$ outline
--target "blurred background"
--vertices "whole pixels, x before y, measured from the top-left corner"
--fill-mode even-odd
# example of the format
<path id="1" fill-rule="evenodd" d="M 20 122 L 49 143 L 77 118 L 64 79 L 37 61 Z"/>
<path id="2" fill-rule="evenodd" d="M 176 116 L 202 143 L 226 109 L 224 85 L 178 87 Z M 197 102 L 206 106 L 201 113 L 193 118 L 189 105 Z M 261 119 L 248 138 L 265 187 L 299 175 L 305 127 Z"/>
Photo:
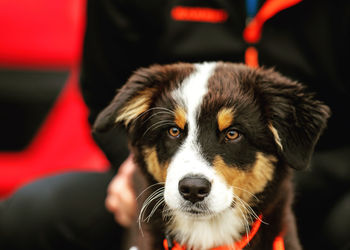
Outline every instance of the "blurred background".
<path id="1" fill-rule="evenodd" d="M 107 169 L 108 164 L 102 153 L 93 142 L 87 120 L 88 111 L 81 97 L 78 83 L 79 75 L 79 68 L 85 24 L 85 16 L 86 0 L 38 0 L 34 2 L 30 0 L 0 0 L 0 7 L 0 177 L 0 200 L 7 197 L 21 186 L 36 179 L 41 177 L 73 170 L 84 170 L 103 171 Z"/>

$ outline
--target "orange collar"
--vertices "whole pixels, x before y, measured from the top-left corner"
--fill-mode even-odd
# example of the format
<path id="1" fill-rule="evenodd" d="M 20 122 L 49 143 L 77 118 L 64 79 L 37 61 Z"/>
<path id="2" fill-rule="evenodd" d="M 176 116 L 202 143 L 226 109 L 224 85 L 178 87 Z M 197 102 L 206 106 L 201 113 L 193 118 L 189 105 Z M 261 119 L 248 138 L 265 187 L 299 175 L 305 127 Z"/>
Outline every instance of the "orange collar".
<path id="1" fill-rule="evenodd" d="M 262 215 L 260 215 L 258 219 L 254 222 L 250 231 L 247 235 L 243 236 L 241 240 L 240 241 L 235 243 L 234 246 L 221 246 L 210 249 L 213 250 L 242 250 L 250 241 L 255 235 L 259 229 L 261 224 L 262 219 Z M 186 246 L 182 246 L 178 243 L 174 241 L 172 246 L 168 247 L 168 240 L 164 238 L 163 245 L 165 250 L 186 250 Z M 277 236 L 274 241 L 273 246 L 273 250 L 284 250 L 284 244 L 283 237 L 281 236 Z"/>

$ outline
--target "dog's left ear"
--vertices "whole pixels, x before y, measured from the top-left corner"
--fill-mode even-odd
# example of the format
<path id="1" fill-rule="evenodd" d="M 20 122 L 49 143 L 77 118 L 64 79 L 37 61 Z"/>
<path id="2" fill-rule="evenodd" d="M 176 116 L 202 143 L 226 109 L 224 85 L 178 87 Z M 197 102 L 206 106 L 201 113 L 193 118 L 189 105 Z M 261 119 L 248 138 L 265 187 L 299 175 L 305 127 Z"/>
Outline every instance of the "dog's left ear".
<path id="1" fill-rule="evenodd" d="M 290 167 L 297 169 L 303 169 L 308 166 L 316 143 L 320 135 L 326 126 L 326 122 L 330 115 L 330 108 L 314 98 L 314 95 L 306 92 L 304 86 L 298 83 L 280 75 L 272 70 L 263 70 L 263 79 L 261 83 L 264 102 L 268 121 L 268 126 L 274 138 L 280 154 Z"/>
<path id="2" fill-rule="evenodd" d="M 141 68 L 134 72 L 123 87 L 119 90 L 117 94 L 110 104 L 99 114 L 93 126 L 93 132 L 104 132 L 115 126 L 122 126 L 130 131 L 136 123 L 145 119 L 152 112 L 148 112 L 156 100 L 166 88 L 168 89 L 182 81 L 194 70 L 193 65 L 188 63 L 178 63 L 171 65 L 153 65 L 147 68 Z"/>

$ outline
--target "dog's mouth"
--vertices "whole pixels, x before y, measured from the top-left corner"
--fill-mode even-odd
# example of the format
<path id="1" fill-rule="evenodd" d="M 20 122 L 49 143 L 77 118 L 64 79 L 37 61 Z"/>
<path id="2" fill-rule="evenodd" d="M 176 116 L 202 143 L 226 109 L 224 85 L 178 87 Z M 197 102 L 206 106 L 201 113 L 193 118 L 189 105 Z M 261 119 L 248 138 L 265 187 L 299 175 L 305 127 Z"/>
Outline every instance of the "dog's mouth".
<path id="1" fill-rule="evenodd" d="M 181 206 L 180 211 L 183 213 L 188 216 L 202 217 L 206 217 L 212 214 L 212 213 L 204 202 L 193 203 L 189 202 L 186 202 Z"/>

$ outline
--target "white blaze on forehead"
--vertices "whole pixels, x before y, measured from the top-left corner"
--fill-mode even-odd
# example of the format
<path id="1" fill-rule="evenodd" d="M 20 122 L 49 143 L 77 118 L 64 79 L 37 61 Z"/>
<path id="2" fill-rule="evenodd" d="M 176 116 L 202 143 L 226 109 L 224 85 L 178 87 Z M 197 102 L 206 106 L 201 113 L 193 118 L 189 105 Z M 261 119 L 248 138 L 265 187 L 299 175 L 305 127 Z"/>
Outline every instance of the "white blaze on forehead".
<path id="1" fill-rule="evenodd" d="M 180 87 L 172 92 L 173 97 L 179 105 L 184 107 L 186 114 L 188 129 L 187 137 L 175 156 L 173 158 L 170 163 L 170 171 L 178 177 L 173 179 L 175 183 L 188 174 L 202 174 L 208 170 L 206 168 L 210 166 L 203 158 L 200 151 L 200 145 L 198 145 L 198 130 L 197 117 L 204 97 L 208 91 L 208 80 L 212 75 L 216 66 L 216 63 L 205 63 L 201 64 L 195 64 L 195 71 L 187 78 L 183 81 Z M 176 165 L 176 171 L 172 170 Z"/>
<path id="2" fill-rule="evenodd" d="M 202 102 L 204 96 L 208 91 L 208 80 L 212 75 L 216 66 L 216 63 L 211 63 L 195 64 L 195 72 L 185 79 L 180 87 L 172 92 L 173 98 L 181 105 L 183 105 L 186 111 L 190 130 L 194 129 L 196 121 L 196 115 L 199 107 Z"/>

